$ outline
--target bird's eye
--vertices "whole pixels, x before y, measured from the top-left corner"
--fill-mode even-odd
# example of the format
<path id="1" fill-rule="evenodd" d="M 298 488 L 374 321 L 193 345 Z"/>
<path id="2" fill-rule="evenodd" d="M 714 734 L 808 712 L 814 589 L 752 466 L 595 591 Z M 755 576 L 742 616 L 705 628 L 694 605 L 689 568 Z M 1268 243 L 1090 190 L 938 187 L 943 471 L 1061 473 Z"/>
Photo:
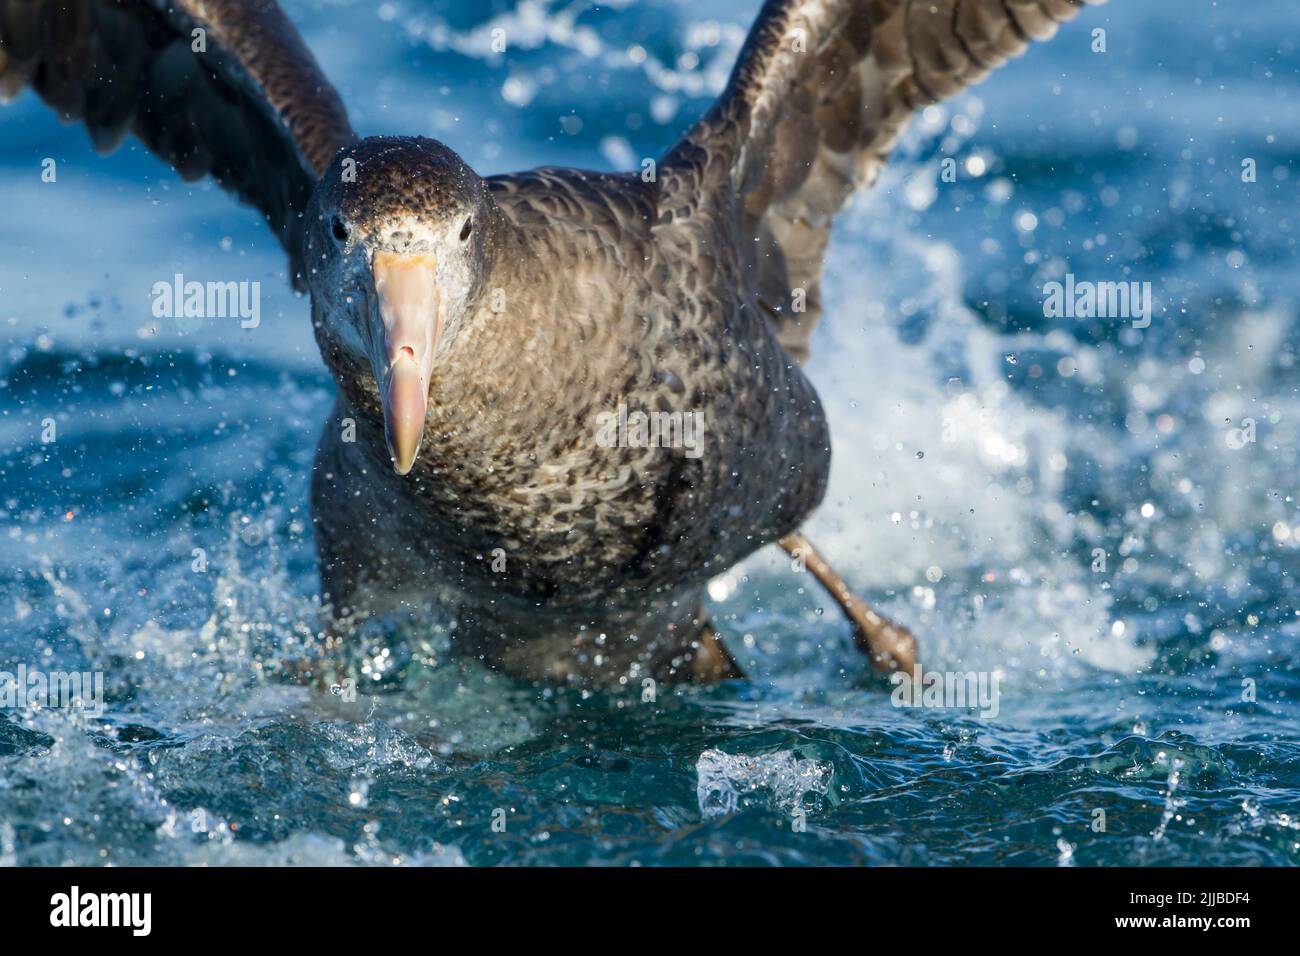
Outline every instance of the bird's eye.
<path id="1" fill-rule="evenodd" d="M 350 233 L 347 225 L 341 217 L 335 216 L 332 221 L 331 226 L 332 235 L 338 242 L 345 242 L 348 238 Z"/>
<path id="2" fill-rule="evenodd" d="M 459 238 L 462 242 L 466 241 L 472 232 L 473 223 L 472 218 L 467 218 L 460 231 Z"/>

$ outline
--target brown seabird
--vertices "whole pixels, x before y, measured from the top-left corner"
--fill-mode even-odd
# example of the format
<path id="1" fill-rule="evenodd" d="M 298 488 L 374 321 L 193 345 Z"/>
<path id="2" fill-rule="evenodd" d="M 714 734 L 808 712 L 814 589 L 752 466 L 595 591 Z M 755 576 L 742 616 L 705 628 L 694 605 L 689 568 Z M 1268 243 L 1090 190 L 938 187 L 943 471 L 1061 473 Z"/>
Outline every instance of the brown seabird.
<path id="1" fill-rule="evenodd" d="M 963 89 L 1077 12 L 1082 0 L 768 0 L 718 101 L 645 176 L 552 168 L 481 178 L 448 146 L 424 137 L 356 137 L 338 96 L 274 0 L 0 0 L 0 96 L 30 86 L 65 119 L 82 119 L 98 149 L 108 151 L 130 131 L 189 180 L 208 174 L 262 212 L 286 247 L 296 287 L 310 292 L 314 332 L 339 391 L 317 452 L 311 494 L 325 599 L 343 636 L 349 623 L 394 609 L 436 602 L 454 615 L 457 649 L 524 678 L 613 684 L 631 679 L 714 679 L 739 673 L 702 608 L 705 583 L 763 545 L 778 541 L 805 562 L 854 619 L 859 642 L 879 666 L 912 668 L 912 636 L 857 600 L 797 530 L 825 493 L 830 439 L 816 393 L 800 369 L 821 311 L 819 279 L 832 219 L 857 187 L 872 183 L 911 113 Z"/>

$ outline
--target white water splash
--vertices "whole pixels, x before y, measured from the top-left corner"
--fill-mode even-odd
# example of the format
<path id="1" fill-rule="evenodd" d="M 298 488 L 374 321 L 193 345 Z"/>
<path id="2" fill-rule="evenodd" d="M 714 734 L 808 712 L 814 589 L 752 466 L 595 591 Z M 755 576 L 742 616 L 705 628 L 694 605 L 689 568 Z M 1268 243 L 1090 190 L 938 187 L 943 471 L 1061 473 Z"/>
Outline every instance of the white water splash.
<path id="1" fill-rule="evenodd" d="M 832 767 L 812 759 L 800 759 L 791 750 L 757 755 L 733 755 L 713 748 L 702 752 L 696 764 L 698 800 L 701 814 L 706 818 L 723 816 L 735 812 L 743 796 L 760 791 L 769 791 L 771 807 L 785 814 L 806 809 L 805 798 L 809 795 L 822 798 L 828 793 Z"/>

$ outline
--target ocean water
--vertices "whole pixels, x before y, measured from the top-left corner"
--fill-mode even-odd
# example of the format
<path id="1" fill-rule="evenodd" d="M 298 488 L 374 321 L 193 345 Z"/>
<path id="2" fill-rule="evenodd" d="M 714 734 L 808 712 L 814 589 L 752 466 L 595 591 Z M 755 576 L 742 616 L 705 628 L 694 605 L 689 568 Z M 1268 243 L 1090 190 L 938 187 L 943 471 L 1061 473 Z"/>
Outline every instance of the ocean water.
<path id="1" fill-rule="evenodd" d="M 1298 226 L 1300 79 L 1294 4 L 1112 0 L 953 102 L 918 116 L 881 182 L 840 218 L 827 268 L 827 313 L 809 370 L 830 412 L 836 457 L 830 493 L 809 534 L 855 586 L 917 633 L 927 670 L 975 674 L 997 689 L 996 707 L 897 707 L 890 682 L 868 672 L 835 608 L 771 548 L 713 583 L 713 611 L 749 678 L 717 686 L 597 693 L 522 685 L 443 654 L 437 621 L 423 633 L 376 635 L 410 666 L 401 688 L 351 701 L 281 676 L 321 624 L 306 492 L 310 460 L 333 390 L 312 342 L 306 301 L 288 291 L 281 251 L 256 217 L 209 183 L 187 185 L 132 143 L 105 159 L 27 94 L 0 113 L 0 669 L 102 673 L 105 710 L 0 709 L 0 861 L 19 864 L 787 864 L 1244 865 L 1300 863 L 1300 616 Z M 669 146 L 723 84 L 758 2 L 382 2 L 292 0 L 286 6 L 365 133 L 424 133 L 444 139 L 483 174 L 547 163 L 625 169 Z M 191 328 L 151 317 L 149 290 L 173 277 L 261 282 L 261 325 L 209 319 Z M 1065 278 L 1151 283 L 1151 321 L 1044 317 L 1044 285 Z M 44 158 L 56 159 L 57 182 L 40 181 Z M 490 50 L 498 27 L 511 45 L 505 57 Z M 957 182 L 942 181 L 944 157 L 958 161 Z"/>

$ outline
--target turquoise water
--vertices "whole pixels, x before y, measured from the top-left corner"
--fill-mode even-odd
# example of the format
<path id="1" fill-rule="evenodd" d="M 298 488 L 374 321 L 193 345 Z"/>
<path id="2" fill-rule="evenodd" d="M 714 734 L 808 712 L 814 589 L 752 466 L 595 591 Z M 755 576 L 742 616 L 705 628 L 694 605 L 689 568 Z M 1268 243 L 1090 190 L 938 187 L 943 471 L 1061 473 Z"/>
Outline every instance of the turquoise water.
<path id="1" fill-rule="evenodd" d="M 408 670 L 401 690 L 347 700 L 278 677 L 319 627 L 306 476 L 333 389 L 311 341 L 306 302 L 288 291 L 281 254 L 256 217 L 207 184 L 187 186 L 135 146 L 103 159 L 27 95 L 0 114 L 0 319 L 8 333 L 0 383 L 0 669 L 87 670 L 104 674 L 106 707 L 98 716 L 60 708 L 0 710 L 0 861 L 36 863 L 450 863 L 1293 864 L 1300 861 L 1300 669 L 1295 576 L 1300 569 L 1297 209 L 1300 104 L 1293 8 L 1282 0 L 1248 6 L 1114 0 L 954 103 L 917 120 L 879 187 L 842 216 L 828 265 L 827 314 L 809 371 L 829 405 L 836 458 L 830 494 L 809 533 L 854 585 L 918 633 L 926 668 L 997 678 L 997 710 L 894 707 L 889 682 L 868 673 L 837 613 L 769 550 L 713 583 L 713 611 L 750 678 L 715 687 L 595 694 L 517 684 L 446 656 L 441 623 L 376 636 Z M 545 163 L 627 167 L 666 148 L 724 80 L 757 3 L 365 4 L 332 0 L 287 4 L 363 132 L 423 132 L 445 139 L 483 173 Z M 215 320 L 184 330 L 150 316 L 149 289 L 174 275 L 262 282 L 262 325 Z M 1043 316 L 1043 285 L 1063 277 L 1152 283 L 1152 325 Z M 488 51 L 495 26 L 513 39 L 504 60 Z M 943 157 L 959 160 L 957 183 L 939 178 Z M 44 157 L 58 160 L 58 182 L 40 182 Z M 1094 27 L 1107 29 L 1107 52 L 1090 51 Z M 41 443 L 45 418 L 56 420 L 57 441 Z M 1240 181 L 1244 158 L 1255 160 L 1256 182 Z"/>

